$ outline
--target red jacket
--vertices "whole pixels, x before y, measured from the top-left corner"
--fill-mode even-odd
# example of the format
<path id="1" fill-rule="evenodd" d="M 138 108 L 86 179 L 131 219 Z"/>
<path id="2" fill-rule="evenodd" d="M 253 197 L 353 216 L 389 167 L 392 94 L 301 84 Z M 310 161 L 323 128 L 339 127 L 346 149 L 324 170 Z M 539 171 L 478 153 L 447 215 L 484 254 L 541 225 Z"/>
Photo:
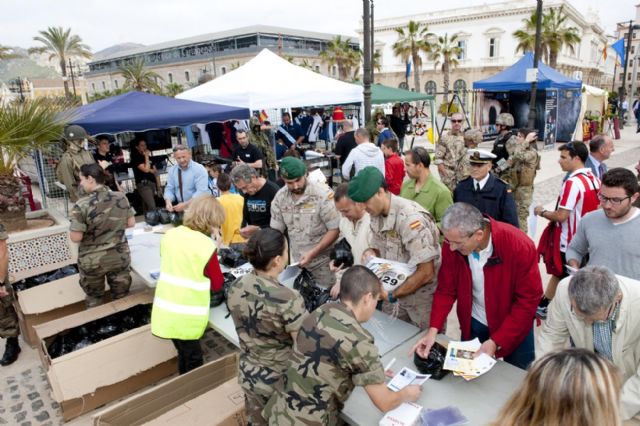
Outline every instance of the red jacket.
<path id="1" fill-rule="evenodd" d="M 508 224 L 490 219 L 493 253 L 484 267 L 485 285 L 485 304 L 487 320 L 491 338 L 501 349 L 495 353 L 497 357 L 507 356 L 518 347 L 532 328 L 536 310 L 543 293 L 536 249 L 532 240 L 520 230 Z M 442 248 L 442 263 L 439 271 L 437 288 L 434 295 L 430 323 L 431 327 L 442 329 L 453 305 L 457 300 L 457 313 L 462 333 L 462 340 L 470 340 L 472 309 L 472 279 L 467 257 L 456 251 L 452 252 L 446 239 Z"/>
<path id="2" fill-rule="evenodd" d="M 405 170 L 404 163 L 397 153 L 394 153 L 393 155 L 385 159 L 385 178 L 389 191 L 395 195 L 399 195 L 405 174 Z"/>

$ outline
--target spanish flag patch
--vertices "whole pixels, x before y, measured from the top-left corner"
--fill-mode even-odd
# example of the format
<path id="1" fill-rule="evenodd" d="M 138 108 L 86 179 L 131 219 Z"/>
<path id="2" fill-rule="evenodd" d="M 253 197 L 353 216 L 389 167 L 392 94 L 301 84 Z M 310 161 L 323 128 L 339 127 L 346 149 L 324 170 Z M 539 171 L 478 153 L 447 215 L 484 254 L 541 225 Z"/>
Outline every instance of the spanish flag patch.
<path id="1" fill-rule="evenodd" d="M 421 229 L 422 227 L 422 225 L 420 221 L 418 220 L 416 220 L 409 225 L 410 229 L 414 230 Z"/>

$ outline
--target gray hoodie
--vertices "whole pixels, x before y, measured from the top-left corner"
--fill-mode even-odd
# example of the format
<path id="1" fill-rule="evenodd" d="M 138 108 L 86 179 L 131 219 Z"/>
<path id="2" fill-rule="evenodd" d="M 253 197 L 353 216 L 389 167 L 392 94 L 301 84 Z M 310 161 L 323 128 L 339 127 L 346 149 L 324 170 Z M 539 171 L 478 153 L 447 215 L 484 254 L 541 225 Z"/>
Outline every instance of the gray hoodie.
<path id="1" fill-rule="evenodd" d="M 385 173 L 384 157 L 382 151 L 374 143 L 366 142 L 355 147 L 349 154 L 342 167 L 342 175 L 344 180 L 349 180 L 351 176 L 351 171 L 353 167 L 356 170 L 354 175 L 367 166 L 373 166 L 379 169 L 384 177 Z"/>

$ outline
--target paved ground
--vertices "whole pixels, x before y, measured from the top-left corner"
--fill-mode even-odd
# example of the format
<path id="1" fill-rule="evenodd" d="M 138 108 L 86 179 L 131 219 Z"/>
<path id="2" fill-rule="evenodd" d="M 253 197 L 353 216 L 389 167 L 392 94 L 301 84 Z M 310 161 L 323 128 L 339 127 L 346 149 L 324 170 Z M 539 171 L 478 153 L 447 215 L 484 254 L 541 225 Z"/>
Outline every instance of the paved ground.
<path id="1" fill-rule="evenodd" d="M 63 423 L 59 406 L 51 399 L 50 388 L 36 352 L 22 343 L 22 352 L 18 361 L 10 367 L 0 367 L 0 424 L 27 426 L 34 425 L 57 425 Z M 541 168 L 535 182 L 534 202 L 544 204 L 549 208 L 553 208 L 563 176 L 557 163 L 558 150 L 542 152 Z M 634 129 L 627 127 L 623 132 L 621 140 L 615 141 L 616 151 L 607 163 L 609 167 L 625 167 L 632 168 L 640 158 L 640 136 L 636 134 Z M 203 339 L 206 360 L 210 361 L 237 350 L 234 346 L 212 330 L 208 330 Z M 455 314 L 451 314 L 448 323 L 448 334 L 455 338 L 460 335 Z M 91 425 L 91 412 L 68 423 L 72 425 Z M 535 240 L 537 241 L 545 223 L 538 224 Z M 545 283 L 548 276 L 541 270 Z M 481 147 L 489 147 L 491 144 L 486 143 Z M 0 345 L 0 350 L 4 349 L 3 341 Z"/>

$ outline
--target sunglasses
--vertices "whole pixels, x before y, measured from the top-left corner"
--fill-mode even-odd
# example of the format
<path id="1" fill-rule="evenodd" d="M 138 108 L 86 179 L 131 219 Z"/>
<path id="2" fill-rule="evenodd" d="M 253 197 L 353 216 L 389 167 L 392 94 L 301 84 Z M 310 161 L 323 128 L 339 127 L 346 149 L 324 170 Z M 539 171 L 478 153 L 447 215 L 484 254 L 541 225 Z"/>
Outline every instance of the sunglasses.
<path id="1" fill-rule="evenodd" d="M 451 122 L 454 123 L 461 123 L 464 121 L 462 120 L 453 120 L 452 118 Z"/>

